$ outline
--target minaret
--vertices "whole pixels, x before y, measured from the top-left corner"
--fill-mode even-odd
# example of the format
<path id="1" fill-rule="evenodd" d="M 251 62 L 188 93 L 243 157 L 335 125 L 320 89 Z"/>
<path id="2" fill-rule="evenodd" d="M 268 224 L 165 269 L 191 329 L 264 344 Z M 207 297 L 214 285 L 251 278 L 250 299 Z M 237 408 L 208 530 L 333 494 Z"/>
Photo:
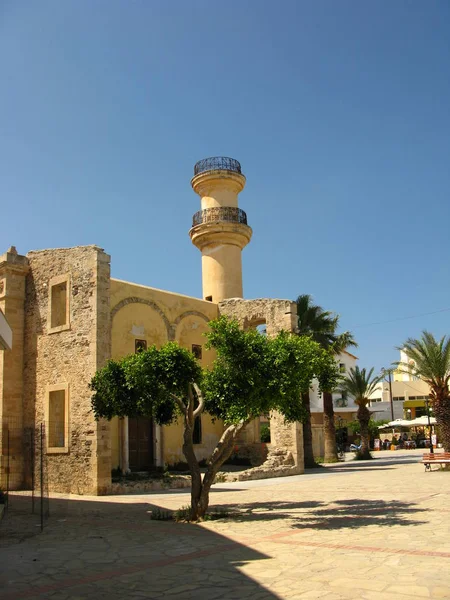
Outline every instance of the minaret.
<path id="1" fill-rule="evenodd" d="M 203 298 L 216 303 L 227 298 L 243 298 L 241 251 L 251 239 L 252 230 L 247 224 L 247 214 L 238 207 L 238 194 L 244 189 L 246 178 L 241 172 L 241 164 L 234 159 L 223 157 L 213 157 L 199 161 L 194 168 L 194 176 L 191 181 L 192 188 L 201 198 L 201 210 L 193 215 L 193 225 L 189 232 L 192 242 L 202 253 L 202 276 Z"/>

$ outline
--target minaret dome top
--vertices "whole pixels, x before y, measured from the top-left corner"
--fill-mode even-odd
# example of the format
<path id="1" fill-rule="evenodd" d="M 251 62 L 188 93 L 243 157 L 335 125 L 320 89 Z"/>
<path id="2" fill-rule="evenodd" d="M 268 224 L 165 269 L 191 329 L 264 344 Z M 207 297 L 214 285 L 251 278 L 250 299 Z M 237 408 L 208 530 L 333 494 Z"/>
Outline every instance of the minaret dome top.
<path id="1" fill-rule="evenodd" d="M 226 157 L 210 157 L 201 160 L 196 163 L 194 167 L 194 176 L 208 171 L 225 170 L 229 171 L 233 171 L 239 174 L 242 174 L 241 167 L 240 163 L 236 160 L 232 158 Z"/>

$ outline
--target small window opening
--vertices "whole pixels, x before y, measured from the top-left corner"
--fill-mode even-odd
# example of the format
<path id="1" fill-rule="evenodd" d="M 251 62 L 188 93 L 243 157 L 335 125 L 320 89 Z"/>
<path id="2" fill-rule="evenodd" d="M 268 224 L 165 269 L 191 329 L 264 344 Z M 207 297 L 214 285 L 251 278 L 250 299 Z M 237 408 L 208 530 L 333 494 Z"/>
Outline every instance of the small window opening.
<path id="1" fill-rule="evenodd" d="M 67 281 L 51 286 L 51 327 L 54 328 L 63 326 L 67 324 Z"/>
<path id="2" fill-rule="evenodd" d="M 192 352 L 195 358 L 199 360 L 203 359 L 202 358 L 202 345 L 192 344 Z"/>
<path id="3" fill-rule="evenodd" d="M 65 429 L 66 417 L 65 410 L 66 412 L 65 389 L 60 390 L 49 392 L 49 404 L 48 437 L 48 448 L 64 448 L 66 445 L 66 433 Z"/>
<path id="4" fill-rule="evenodd" d="M 200 415 L 195 418 L 193 432 L 193 444 L 201 444 L 202 442 L 202 428 L 201 415 Z M 194 405 L 194 410 L 197 408 L 199 403 L 197 398 L 195 398 Z"/>
<path id="5" fill-rule="evenodd" d="M 207 301 L 212 302 L 212 295 L 208 296 L 206 296 L 205 299 Z"/>
<path id="6" fill-rule="evenodd" d="M 147 340 L 137 339 L 135 341 L 135 353 L 137 353 L 148 350 L 147 349 Z"/>

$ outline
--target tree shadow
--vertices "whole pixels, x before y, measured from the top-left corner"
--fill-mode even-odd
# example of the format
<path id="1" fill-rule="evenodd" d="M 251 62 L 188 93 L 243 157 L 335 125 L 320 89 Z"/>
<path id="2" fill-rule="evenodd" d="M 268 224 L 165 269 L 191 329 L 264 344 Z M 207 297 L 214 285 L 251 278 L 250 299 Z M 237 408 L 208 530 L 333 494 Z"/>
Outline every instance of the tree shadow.
<path id="1" fill-rule="evenodd" d="M 347 473 L 351 470 L 351 472 L 362 471 L 381 471 L 392 470 L 396 468 L 392 466 L 381 466 L 379 467 L 367 465 L 367 466 L 361 464 L 355 463 L 355 465 L 350 469 L 346 467 L 342 464 L 339 466 L 330 466 L 325 469 L 330 472 L 330 474 L 338 472 Z M 322 473 L 324 471 L 316 471 Z"/>
<path id="2" fill-rule="evenodd" d="M 279 597 L 242 572 L 241 567 L 247 563 L 272 558 L 262 552 L 202 526 L 151 520 L 151 510 L 167 511 L 165 507 L 143 501 L 133 502 L 131 498 L 110 501 L 78 498 L 65 499 L 50 498 L 50 517 L 45 522 L 44 532 L 24 540 L 19 537 L 4 538 L 0 548 L 0 587 L 2 600 L 24 598 L 32 596 L 58 594 L 83 598 L 107 598 L 113 600 L 131 597 L 160 597 L 177 599 L 194 598 L 240 598 L 243 590 L 246 597 L 262 600 L 277 600 Z M 17 517 L 27 513 L 26 497 L 14 496 Z M 2 525 L 10 526 L 8 515 Z"/>
<path id="3" fill-rule="evenodd" d="M 413 502 L 374 500 L 346 499 L 328 503 L 320 502 L 279 502 L 236 504 L 230 505 L 211 505 L 211 510 L 219 509 L 229 511 L 230 519 L 241 522 L 246 521 L 261 521 L 282 520 L 291 521 L 286 525 L 298 529 L 355 529 L 372 525 L 380 525 L 390 527 L 398 525 L 405 526 L 424 524 L 428 521 L 408 518 L 415 514 L 427 512 L 427 509 L 420 508 Z"/>

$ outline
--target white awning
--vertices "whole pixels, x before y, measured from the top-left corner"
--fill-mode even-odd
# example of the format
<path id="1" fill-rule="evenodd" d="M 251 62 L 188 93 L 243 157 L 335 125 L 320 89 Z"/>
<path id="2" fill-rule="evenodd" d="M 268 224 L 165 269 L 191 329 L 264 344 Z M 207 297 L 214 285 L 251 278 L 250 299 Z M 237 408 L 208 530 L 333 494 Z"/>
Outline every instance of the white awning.
<path id="1" fill-rule="evenodd" d="M 436 421 L 435 417 L 430 417 L 428 423 L 428 417 L 425 415 L 410 421 L 409 420 L 410 426 L 428 426 L 429 421 L 431 425 L 435 425 Z"/>
<path id="2" fill-rule="evenodd" d="M 420 426 L 428 426 L 428 416 L 423 416 L 416 419 L 412 420 L 397 419 L 386 424 L 378 427 L 378 429 L 389 429 L 399 427 L 406 428 L 410 428 Z M 433 417 L 430 417 L 430 425 L 435 425 L 437 420 Z"/>
<path id="3" fill-rule="evenodd" d="M 380 429 L 389 429 L 397 427 L 408 427 L 411 422 L 403 419 L 397 419 L 388 423 L 378 427 Z"/>

